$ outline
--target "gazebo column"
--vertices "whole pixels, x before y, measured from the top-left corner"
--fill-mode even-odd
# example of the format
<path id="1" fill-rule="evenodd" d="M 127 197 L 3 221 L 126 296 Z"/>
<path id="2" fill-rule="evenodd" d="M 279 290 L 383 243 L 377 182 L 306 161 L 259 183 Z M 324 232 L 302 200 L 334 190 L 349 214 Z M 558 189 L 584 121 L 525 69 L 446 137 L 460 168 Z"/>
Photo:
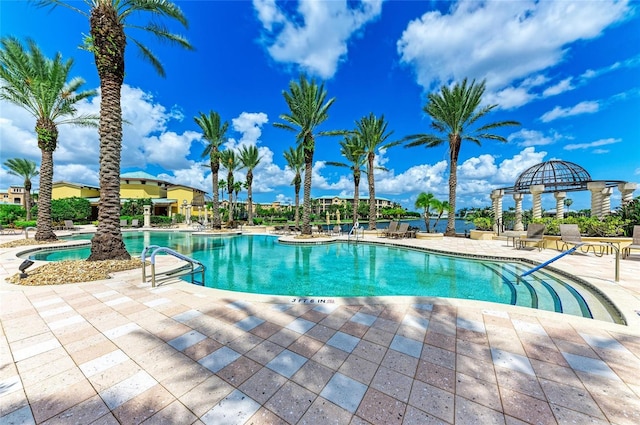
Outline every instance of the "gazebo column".
<path id="1" fill-rule="evenodd" d="M 493 230 L 498 233 L 500 232 L 500 226 L 502 223 L 502 201 L 504 193 L 503 189 L 497 189 L 491 192 L 491 199 L 493 200 L 494 220 Z"/>
<path id="2" fill-rule="evenodd" d="M 566 198 L 566 192 L 556 192 L 555 191 L 554 196 L 556 200 L 556 219 L 560 220 L 564 218 L 564 201 Z"/>
<path id="3" fill-rule="evenodd" d="M 544 185 L 533 185 L 529 187 L 533 197 L 533 212 L 532 219 L 538 219 L 542 217 L 541 195 L 544 191 L 545 187 Z"/>
<path id="4" fill-rule="evenodd" d="M 605 216 L 610 215 L 611 211 L 611 201 L 610 199 L 613 192 L 613 188 L 609 187 L 608 188 L 604 188 L 602 191 L 602 195 L 601 210 L 599 218 L 603 218 Z"/>
<path id="5" fill-rule="evenodd" d="M 515 202 L 515 220 L 514 231 L 523 231 L 524 227 L 522 221 L 522 201 L 524 197 L 522 193 L 514 193 L 513 198 Z"/>
<path id="6" fill-rule="evenodd" d="M 618 184 L 618 188 L 621 193 L 621 205 L 625 205 L 633 200 L 633 193 L 637 188 L 637 183 L 632 183 L 627 182 Z"/>
<path id="7" fill-rule="evenodd" d="M 591 217 L 595 217 L 602 218 L 602 193 L 605 188 L 605 182 L 588 182 L 587 185 L 588 190 L 591 191 Z"/>

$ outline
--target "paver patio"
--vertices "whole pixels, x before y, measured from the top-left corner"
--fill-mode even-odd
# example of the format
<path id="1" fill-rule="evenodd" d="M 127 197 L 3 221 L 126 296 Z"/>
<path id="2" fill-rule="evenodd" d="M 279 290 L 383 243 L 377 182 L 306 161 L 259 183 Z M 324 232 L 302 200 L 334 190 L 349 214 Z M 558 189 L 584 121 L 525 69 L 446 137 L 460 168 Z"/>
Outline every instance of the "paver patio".
<path id="1" fill-rule="evenodd" d="M 481 424 L 559 423 L 640 424 L 640 319 L 632 315 L 640 308 L 640 259 L 622 260 L 620 283 L 613 282 L 613 256 L 566 256 L 558 267 L 578 275 L 611 294 L 631 324 L 627 326 L 499 304 L 435 298 L 388 298 L 379 304 L 314 298 L 312 303 L 292 303 L 288 297 L 261 297 L 224 293 L 178 281 L 155 288 L 140 281 L 139 271 L 116 274 L 113 279 L 79 284 L 39 287 L 22 287 L 0 282 L 0 407 L 0 423 L 155 424 L 429 424 L 434 423 Z M 404 240 L 398 241 L 447 251 L 527 257 L 541 262 L 552 257 L 557 251 L 515 251 L 503 241 L 473 241 L 461 238 L 446 238 L 440 241 Z M 16 272 L 19 261 L 11 258 L 15 250 L 0 249 L 0 280 Z"/>

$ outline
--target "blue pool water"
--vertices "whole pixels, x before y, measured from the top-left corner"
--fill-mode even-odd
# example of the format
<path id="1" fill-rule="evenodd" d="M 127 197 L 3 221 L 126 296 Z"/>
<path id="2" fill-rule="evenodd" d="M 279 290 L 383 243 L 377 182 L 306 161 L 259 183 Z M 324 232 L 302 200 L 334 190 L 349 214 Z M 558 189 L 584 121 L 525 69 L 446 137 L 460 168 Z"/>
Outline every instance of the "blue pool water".
<path id="1" fill-rule="evenodd" d="M 515 262 L 481 260 L 437 254 L 377 244 L 343 242 L 321 245 L 286 245 L 278 242 L 277 237 L 266 235 L 252 235 L 217 237 L 196 235 L 186 232 L 125 232 L 122 236 L 131 255 L 139 255 L 146 245 L 166 246 L 200 261 L 206 266 L 205 286 L 233 291 L 301 297 L 338 297 L 398 295 L 444 297 L 480 300 L 535 308 L 612 321 L 610 307 L 600 296 L 577 284 L 569 285 L 566 279 L 542 270 L 519 280 L 517 276 L 533 266 Z M 29 254 L 30 259 L 50 261 L 69 259 L 86 259 L 89 255 L 89 247 L 71 249 L 45 250 Z M 89 239 L 92 235 L 77 235 L 74 239 Z"/>

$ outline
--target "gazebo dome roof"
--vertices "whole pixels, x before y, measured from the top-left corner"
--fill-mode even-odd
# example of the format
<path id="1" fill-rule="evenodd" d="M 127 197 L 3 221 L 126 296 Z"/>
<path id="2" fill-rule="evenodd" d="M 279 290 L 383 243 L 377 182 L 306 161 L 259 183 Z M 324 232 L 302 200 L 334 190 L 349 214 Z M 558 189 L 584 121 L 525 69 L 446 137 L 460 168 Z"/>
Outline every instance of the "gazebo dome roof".
<path id="1" fill-rule="evenodd" d="M 520 174 L 516 180 L 513 189 L 517 192 L 528 192 L 531 185 L 545 185 L 545 192 L 560 191 L 585 190 L 587 182 L 591 181 L 591 176 L 584 168 L 572 162 L 557 160 L 553 160 L 540 163 L 529 168 Z"/>

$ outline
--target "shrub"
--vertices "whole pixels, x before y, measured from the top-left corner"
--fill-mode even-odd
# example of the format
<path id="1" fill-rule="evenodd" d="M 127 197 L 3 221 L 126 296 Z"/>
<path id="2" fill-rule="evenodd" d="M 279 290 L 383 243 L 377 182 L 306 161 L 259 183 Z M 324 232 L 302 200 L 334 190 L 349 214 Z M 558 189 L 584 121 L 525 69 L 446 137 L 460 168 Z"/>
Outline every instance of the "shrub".
<path id="1" fill-rule="evenodd" d="M 493 219 L 489 217 L 477 217 L 472 220 L 473 223 L 476 229 L 477 230 L 484 231 L 488 231 L 493 230 Z"/>
<path id="2" fill-rule="evenodd" d="M 171 217 L 165 216 L 159 216 L 151 215 L 150 220 L 151 224 L 160 225 L 168 225 L 172 223 L 172 221 Z"/>
<path id="3" fill-rule="evenodd" d="M 26 210 L 19 205 L 11 204 L 0 204 L 0 224 L 5 225 L 12 223 L 16 220 L 26 217 Z"/>
<path id="4" fill-rule="evenodd" d="M 85 222 L 88 220 L 91 214 L 91 206 L 90 201 L 84 198 L 74 197 L 71 198 L 55 199 L 51 201 L 51 215 L 52 221 L 57 222 L 67 220 L 71 220 Z M 37 205 L 33 208 L 34 214 L 37 214 Z"/>
<path id="5" fill-rule="evenodd" d="M 558 220 L 554 218 L 548 217 L 533 220 L 532 223 L 540 223 L 546 225 L 545 233 L 549 235 L 559 235 L 560 231 L 559 224 L 577 224 L 581 234 L 588 236 L 600 237 L 611 236 L 620 236 L 625 234 L 625 227 L 630 222 L 615 215 L 608 215 L 601 220 L 596 217 L 568 217 L 564 219 Z"/>
<path id="6" fill-rule="evenodd" d="M 21 221 L 17 220 L 18 221 L 14 221 L 14 227 L 18 228 L 23 229 L 27 227 L 36 227 L 36 220 L 25 221 Z"/>

